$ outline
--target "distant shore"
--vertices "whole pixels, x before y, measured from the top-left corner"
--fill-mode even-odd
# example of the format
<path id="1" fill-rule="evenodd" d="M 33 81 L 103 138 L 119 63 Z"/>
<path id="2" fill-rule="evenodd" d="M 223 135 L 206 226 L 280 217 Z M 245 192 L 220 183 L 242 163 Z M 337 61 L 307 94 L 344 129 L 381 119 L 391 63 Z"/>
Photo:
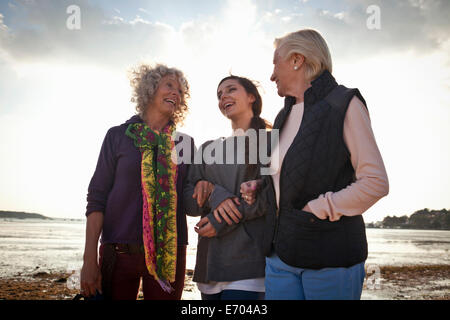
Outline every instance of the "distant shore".
<path id="1" fill-rule="evenodd" d="M 43 215 L 35 213 L 20 212 L 10 211 L 0 211 L 0 218 L 7 219 L 37 219 L 48 220 L 52 220 L 52 218 L 47 217 Z"/>
<path id="2" fill-rule="evenodd" d="M 366 281 L 363 292 L 362 299 L 401 300 L 450 300 L 450 265 L 417 265 L 415 266 L 381 266 L 379 288 L 371 287 L 373 282 Z M 9 278 L 0 278 L 0 299 L 5 300 L 71 300 L 79 291 L 75 289 L 69 289 L 67 285 L 67 280 L 70 274 L 64 273 L 49 273 L 42 271 L 27 275 L 20 274 Z M 195 300 L 200 298 L 196 285 L 192 280 L 193 271 L 188 269 L 186 273 L 185 285 L 182 300 Z M 142 295 L 138 298 L 142 299 Z"/>
<path id="3" fill-rule="evenodd" d="M 421 230 L 450 230 L 450 211 L 445 209 L 437 211 L 437 210 L 422 209 L 413 213 L 409 218 L 408 216 L 396 217 L 386 216 L 382 221 L 365 223 L 366 228 L 385 229 L 398 229 Z M 58 218 L 48 217 L 41 214 L 15 211 L 4 211 L 0 210 L 0 219 L 17 219 L 21 220 L 28 219 L 35 219 L 59 221 L 84 221 L 84 219 L 62 218 Z"/>
<path id="4" fill-rule="evenodd" d="M 40 214 L 34 213 L 21 212 L 9 211 L 0 211 L 0 219 L 9 221 L 9 219 L 16 220 L 14 219 L 23 220 L 29 219 L 34 220 L 40 220 L 61 221 L 76 221 L 80 222 L 86 220 L 83 218 L 78 219 L 70 218 L 60 218 L 48 217 Z"/>

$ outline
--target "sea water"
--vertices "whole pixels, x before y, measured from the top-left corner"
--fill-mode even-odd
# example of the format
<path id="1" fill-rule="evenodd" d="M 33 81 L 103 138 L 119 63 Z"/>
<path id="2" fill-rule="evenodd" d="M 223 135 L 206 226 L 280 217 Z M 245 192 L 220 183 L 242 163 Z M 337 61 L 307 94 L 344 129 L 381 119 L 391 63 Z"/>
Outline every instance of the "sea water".
<path id="1" fill-rule="evenodd" d="M 81 269 L 85 238 L 85 220 L 73 221 L 61 220 L 19 219 L 0 219 L 0 277 L 26 276 L 41 272 L 69 272 Z M 378 265 L 416 265 L 439 264 L 450 264 L 450 231 L 390 229 L 370 229 L 366 229 L 369 248 L 369 255 L 366 263 Z M 188 218 L 189 240 L 186 265 L 187 269 L 194 269 L 196 252 L 197 238 L 194 227 L 199 218 Z"/>

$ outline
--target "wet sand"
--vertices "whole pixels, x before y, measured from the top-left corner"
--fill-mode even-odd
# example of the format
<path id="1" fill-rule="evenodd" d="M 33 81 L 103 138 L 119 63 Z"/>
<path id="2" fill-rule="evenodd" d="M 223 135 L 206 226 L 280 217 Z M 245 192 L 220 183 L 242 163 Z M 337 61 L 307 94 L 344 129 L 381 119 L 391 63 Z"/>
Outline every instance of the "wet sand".
<path id="1" fill-rule="evenodd" d="M 373 285 L 374 281 L 366 281 L 370 275 L 366 275 L 366 280 L 363 291 L 362 299 L 369 300 L 450 300 L 450 265 L 418 265 L 414 266 L 380 266 L 380 275 L 379 290 Z"/>
<path id="2" fill-rule="evenodd" d="M 380 272 L 379 282 L 375 282 L 375 277 L 370 278 L 370 274 L 367 275 L 361 299 L 404 300 L 450 300 L 450 265 L 424 265 L 422 266 L 381 266 L 379 270 Z M 70 300 L 78 293 L 78 289 L 69 289 L 68 280 L 71 275 L 67 273 L 48 273 L 44 271 L 38 271 L 27 275 L 19 274 L 13 277 L 0 279 L 0 299 L 13 300 Z M 196 285 L 192 280 L 193 271 L 188 269 L 186 273 L 185 287 L 182 300 L 196 300 L 201 298 Z"/>

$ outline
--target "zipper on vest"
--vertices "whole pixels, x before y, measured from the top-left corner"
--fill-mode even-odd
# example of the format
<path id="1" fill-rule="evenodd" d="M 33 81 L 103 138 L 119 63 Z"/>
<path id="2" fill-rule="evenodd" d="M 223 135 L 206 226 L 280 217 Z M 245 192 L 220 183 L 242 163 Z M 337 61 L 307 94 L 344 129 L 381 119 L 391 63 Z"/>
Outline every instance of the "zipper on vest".
<path id="1" fill-rule="evenodd" d="M 279 211 L 279 205 L 275 203 L 276 207 L 276 210 L 274 232 L 272 240 L 272 245 L 275 245 L 276 240 L 278 231 L 278 227 Z M 273 183 L 272 178 L 270 178 L 271 180 L 270 182 L 273 194 L 276 200 L 276 198 L 275 189 Z M 280 178 L 281 180 L 281 175 Z"/>
<path id="2" fill-rule="evenodd" d="M 277 207 L 275 221 L 275 226 L 274 235 L 272 240 L 272 244 L 274 245 L 276 241 L 277 237 L 278 229 L 278 222 L 279 210 Z"/>
<path id="3" fill-rule="evenodd" d="M 278 231 L 279 227 L 279 219 L 280 209 L 279 209 L 282 203 L 282 194 L 281 190 L 283 173 L 284 162 L 286 161 L 286 157 L 292 144 L 291 142 L 291 144 L 288 149 L 287 149 L 280 168 L 279 189 L 280 194 L 279 195 L 279 202 L 277 205 L 275 221 L 275 226 L 274 235 L 272 240 L 272 244 L 274 245 L 276 241 Z M 275 189 L 272 180 L 272 187 L 273 193 L 276 197 Z M 300 130 L 301 124 L 300 125 L 300 126 L 295 136 L 294 137 L 294 141 Z M 283 126 L 290 114 L 290 112 L 289 111 L 289 115 L 284 119 L 283 124 Z M 280 136 L 281 134 L 281 127 L 279 130 Z M 292 104 L 291 107 L 292 109 Z M 303 123 L 303 118 L 302 121 Z"/>

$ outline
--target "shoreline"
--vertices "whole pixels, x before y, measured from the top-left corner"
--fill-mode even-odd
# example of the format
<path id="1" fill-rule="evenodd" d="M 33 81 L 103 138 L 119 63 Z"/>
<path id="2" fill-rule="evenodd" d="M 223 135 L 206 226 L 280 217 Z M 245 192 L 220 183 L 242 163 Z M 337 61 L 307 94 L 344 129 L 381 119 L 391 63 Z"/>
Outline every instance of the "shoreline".
<path id="1" fill-rule="evenodd" d="M 366 270 L 366 277 L 361 300 L 450 300 L 450 265 L 416 265 L 394 266 L 385 265 L 375 270 Z M 10 277 L 0 278 L 0 300 L 71 300 L 78 293 L 78 289 L 73 289 L 72 282 L 71 274 L 64 272 L 50 272 L 40 271 L 29 274 L 20 274 Z M 187 268 L 182 300 L 200 300 L 200 294 L 196 285 L 192 280 L 193 270 Z M 138 299 L 143 299 L 141 294 Z"/>

